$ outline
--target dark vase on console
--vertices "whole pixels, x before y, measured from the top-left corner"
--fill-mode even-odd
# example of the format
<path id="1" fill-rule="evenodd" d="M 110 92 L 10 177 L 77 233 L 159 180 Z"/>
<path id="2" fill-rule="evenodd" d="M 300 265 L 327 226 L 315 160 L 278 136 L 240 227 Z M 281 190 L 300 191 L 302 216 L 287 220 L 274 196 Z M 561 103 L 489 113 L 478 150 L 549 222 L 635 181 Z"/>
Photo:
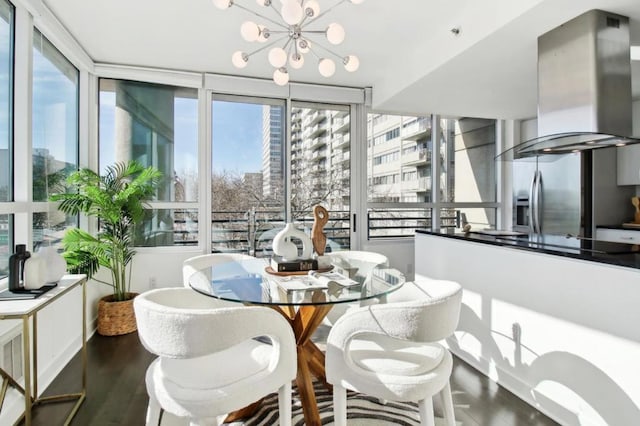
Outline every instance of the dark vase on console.
<path id="1" fill-rule="evenodd" d="M 18 291 L 24 289 L 24 269 L 25 261 L 31 256 L 30 252 L 26 251 L 26 245 L 22 244 L 15 245 L 15 253 L 9 257 L 9 291 Z"/>

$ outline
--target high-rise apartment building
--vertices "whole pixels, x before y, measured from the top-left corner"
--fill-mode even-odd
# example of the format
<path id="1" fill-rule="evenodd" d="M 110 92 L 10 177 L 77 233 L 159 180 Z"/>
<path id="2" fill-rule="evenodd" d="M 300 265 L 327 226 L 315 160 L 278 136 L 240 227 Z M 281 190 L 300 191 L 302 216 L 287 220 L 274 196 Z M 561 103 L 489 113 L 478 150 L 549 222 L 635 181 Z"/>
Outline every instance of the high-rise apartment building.
<path id="1" fill-rule="evenodd" d="M 307 211 L 315 204 L 321 204 L 331 211 L 349 210 L 350 195 L 350 116 L 347 109 L 322 109 L 310 107 L 294 107 L 291 114 L 291 184 L 294 210 Z M 368 144 L 368 200 L 372 202 L 431 202 L 431 134 L 430 117 L 412 117 L 378 114 L 369 114 L 367 122 Z M 271 137 L 273 128 L 280 128 L 281 115 L 270 113 L 276 108 L 265 106 L 263 120 L 263 170 L 265 194 L 270 183 L 282 178 L 282 170 L 273 166 L 274 159 L 281 158 L 281 140 Z"/>
<path id="2" fill-rule="evenodd" d="M 430 202 L 432 198 L 431 171 L 432 167 L 431 148 L 431 117 L 423 117 L 377 114 L 369 114 L 367 122 L 368 200 L 372 202 Z"/>
<path id="3" fill-rule="evenodd" d="M 282 106 L 263 105 L 263 125 L 262 180 L 262 188 L 263 196 L 268 199 L 276 199 L 282 196 L 283 184 L 283 155 L 282 142 L 284 139 L 284 112 Z"/>

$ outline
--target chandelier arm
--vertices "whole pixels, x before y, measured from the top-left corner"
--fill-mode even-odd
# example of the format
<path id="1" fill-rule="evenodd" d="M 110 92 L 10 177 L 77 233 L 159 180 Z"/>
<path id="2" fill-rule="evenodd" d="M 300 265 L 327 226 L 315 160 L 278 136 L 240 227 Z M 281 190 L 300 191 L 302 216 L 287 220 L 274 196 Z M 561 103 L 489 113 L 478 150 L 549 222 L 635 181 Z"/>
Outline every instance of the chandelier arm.
<path id="1" fill-rule="evenodd" d="M 313 45 L 321 48 L 327 52 L 333 55 L 341 60 L 341 61 L 344 60 L 344 57 L 338 54 L 334 51 L 326 47 L 319 43 L 320 42 L 315 41 Z M 316 57 L 319 58 L 321 58 L 314 52 L 313 52 Z M 312 51 L 311 47 L 310 46 L 310 51 Z"/>
<path id="2" fill-rule="evenodd" d="M 310 45 L 308 48 L 310 53 L 312 53 L 315 57 L 315 58 L 319 60 L 320 59 L 322 58 L 314 51 L 314 50 Z"/>
<path id="3" fill-rule="evenodd" d="M 285 43 L 282 48 L 284 50 L 288 47 L 292 40 L 292 37 L 288 37 L 287 41 Z"/>
<path id="4" fill-rule="evenodd" d="M 254 51 L 250 53 L 247 53 L 248 58 L 249 57 L 272 46 L 281 41 L 285 39 L 287 37 L 282 37 L 280 38 L 262 46 Z"/>
<path id="5" fill-rule="evenodd" d="M 305 26 L 310 24 L 314 22 L 334 9 L 338 6 L 344 3 L 349 0 L 340 0 L 332 6 L 328 8 L 321 13 L 317 16 L 314 17 L 304 24 Z M 302 23 L 300 26 L 301 26 L 302 29 Z"/>
<path id="6" fill-rule="evenodd" d="M 234 5 L 245 11 L 270 22 L 282 28 L 287 29 L 288 29 L 288 27 L 279 22 L 267 17 L 262 14 L 248 8 L 237 3 L 234 3 Z"/>

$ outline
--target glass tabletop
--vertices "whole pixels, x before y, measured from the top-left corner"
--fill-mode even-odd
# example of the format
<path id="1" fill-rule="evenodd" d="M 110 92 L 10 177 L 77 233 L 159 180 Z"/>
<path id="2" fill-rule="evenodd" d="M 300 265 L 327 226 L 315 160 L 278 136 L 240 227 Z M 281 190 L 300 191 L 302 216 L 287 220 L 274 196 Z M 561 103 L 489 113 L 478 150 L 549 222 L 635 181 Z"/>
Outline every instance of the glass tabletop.
<path id="1" fill-rule="evenodd" d="M 399 288 L 405 281 L 404 275 L 398 270 L 380 264 L 361 262 L 349 262 L 342 259 L 336 259 L 336 264 L 332 265 L 331 270 L 325 273 L 281 276 L 267 272 L 268 259 L 254 258 L 235 261 L 228 261 L 203 268 L 192 275 L 189 279 L 190 286 L 195 290 L 205 295 L 229 301 L 265 305 L 316 305 L 346 303 L 381 297 Z"/>

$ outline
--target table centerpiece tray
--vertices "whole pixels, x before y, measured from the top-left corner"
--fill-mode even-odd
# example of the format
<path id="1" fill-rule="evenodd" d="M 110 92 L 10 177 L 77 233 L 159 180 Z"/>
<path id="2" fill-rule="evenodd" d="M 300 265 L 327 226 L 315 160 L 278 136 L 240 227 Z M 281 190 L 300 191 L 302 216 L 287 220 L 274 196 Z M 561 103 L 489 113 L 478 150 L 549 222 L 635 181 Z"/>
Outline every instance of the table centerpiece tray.
<path id="1" fill-rule="evenodd" d="M 329 266 L 330 267 L 303 271 L 288 271 L 278 272 L 274 270 L 271 266 L 266 266 L 264 271 L 272 275 L 281 276 L 304 275 L 308 275 L 309 271 L 322 272 L 327 272 L 333 270 L 333 265 Z"/>

